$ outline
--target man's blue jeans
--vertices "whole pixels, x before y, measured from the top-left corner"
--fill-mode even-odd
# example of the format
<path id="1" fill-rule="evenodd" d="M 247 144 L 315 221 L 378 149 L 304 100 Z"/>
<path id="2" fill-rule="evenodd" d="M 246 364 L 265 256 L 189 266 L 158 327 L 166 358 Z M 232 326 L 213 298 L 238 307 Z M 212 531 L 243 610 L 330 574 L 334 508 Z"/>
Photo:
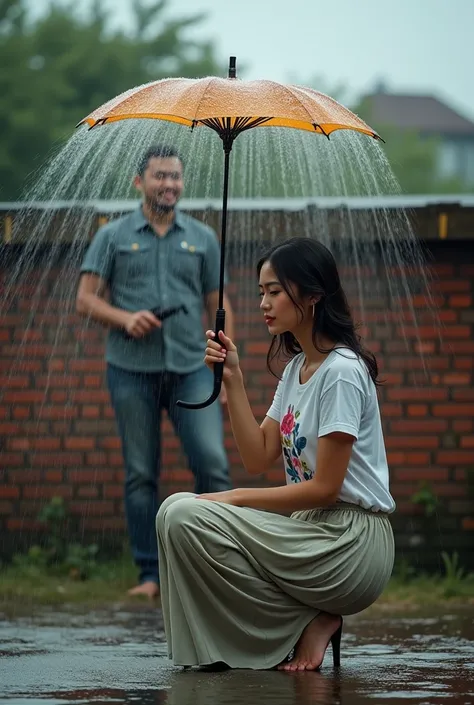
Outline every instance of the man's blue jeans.
<path id="1" fill-rule="evenodd" d="M 195 492 L 200 493 L 226 490 L 231 487 L 227 459 L 224 447 L 222 410 L 219 399 L 207 408 L 199 410 L 187 410 L 176 406 L 177 399 L 199 401 L 209 397 L 213 384 L 213 376 L 209 369 L 203 366 L 198 371 L 183 375 L 172 373 L 150 373 L 132 372 L 108 364 L 107 380 L 121 441 L 125 468 L 125 507 L 132 552 L 140 573 L 140 582 L 152 580 L 158 582 L 158 557 L 155 526 L 155 519 L 160 505 L 158 487 L 161 459 L 161 435 L 160 422 L 162 410 L 166 409 L 180 439 L 191 469 L 195 477 Z"/>

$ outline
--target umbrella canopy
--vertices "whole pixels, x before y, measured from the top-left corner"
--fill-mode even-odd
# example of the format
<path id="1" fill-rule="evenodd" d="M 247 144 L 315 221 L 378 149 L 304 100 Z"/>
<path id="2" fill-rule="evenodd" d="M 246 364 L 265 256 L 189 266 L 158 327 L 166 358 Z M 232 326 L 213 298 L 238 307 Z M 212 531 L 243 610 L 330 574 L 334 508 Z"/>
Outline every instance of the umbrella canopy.
<path id="1" fill-rule="evenodd" d="M 283 84 L 267 80 L 242 81 L 236 78 L 236 57 L 230 57 L 228 78 L 209 77 L 200 79 L 170 78 L 151 82 L 126 91 L 95 110 L 78 123 L 77 127 L 87 124 L 92 129 L 108 123 L 128 119 L 156 119 L 174 122 L 193 128 L 206 126 L 217 132 L 222 139 L 224 152 L 224 169 L 219 299 L 215 325 L 216 338 L 225 325 L 225 312 L 223 305 L 228 188 L 229 184 L 229 159 L 234 139 L 243 131 L 257 127 L 283 127 L 309 131 L 329 137 L 336 130 L 352 130 L 369 136 L 375 139 L 381 139 L 378 134 L 352 112 L 327 95 L 305 87 Z M 218 397 L 222 382 L 223 362 L 214 367 L 214 389 L 209 399 L 198 403 L 178 401 L 178 405 L 187 408 L 199 409 L 209 405 Z"/>
<path id="2" fill-rule="evenodd" d="M 79 123 L 95 127 L 102 124 L 132 118 L 161 119 L 193 127 L 204 125 L 213 129 L 220 134 L 230 131 L 233 138 L 243 131 L 257 126 L 283 127 L 305 130 L 329 136 L 334 131 L 344 129 L 354 130 L 377 139 L 379 135 L 352 112 L 330 97 L 313 89 L 292 85 L 286 85 L 267 80 L 246 81 L 235 79 L 210 77 L 199 79 L 173 78 L 156 81 L 126 91 L 94 111 Z"/>

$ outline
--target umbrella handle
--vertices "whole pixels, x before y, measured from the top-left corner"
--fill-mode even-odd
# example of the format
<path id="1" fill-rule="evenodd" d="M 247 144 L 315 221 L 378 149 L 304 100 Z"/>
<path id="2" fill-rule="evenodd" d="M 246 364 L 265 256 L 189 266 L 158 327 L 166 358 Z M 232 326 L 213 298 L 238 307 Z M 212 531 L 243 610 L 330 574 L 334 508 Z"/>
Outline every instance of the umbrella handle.
<path id="1" fill-rule="evenodd" d="M 224 366 L 224 362 L 214 364 L 214 382 L 212 394 L 207 400 L 200 402 L 188 402 L 180 400 L 176 402 L 177 406 L 188 409 L 201 409 L 211 405 L 219 396 L 222 383 Z M 216 310 L 215 329 L 215 336 L 217 341 L 219 332 L 225 330 L 225 317 L 226 313 L 224 308 L 219 308 Z"/>

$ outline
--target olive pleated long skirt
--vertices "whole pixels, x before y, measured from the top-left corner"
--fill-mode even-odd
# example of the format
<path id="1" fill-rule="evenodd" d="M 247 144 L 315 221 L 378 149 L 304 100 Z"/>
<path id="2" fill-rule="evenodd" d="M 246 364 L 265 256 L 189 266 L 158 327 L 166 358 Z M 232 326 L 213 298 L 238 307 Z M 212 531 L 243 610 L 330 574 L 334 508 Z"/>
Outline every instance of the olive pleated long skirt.
<path id="1" fill-rule="evenodd" d="M 371 605 L 381 594 L 391 575 L 394 558 L 394 541 L 388 515 L 367 511 L 355 505 L 339 504 L 326 508 L 296 512 L 290 517 L 258 510 L 197 499 L 190 493 L 178 493 L 167 498 L 160 507 L 156 520 L 159 554 L 161 599 L 169 656 L 177 666 L 202 666 L 224 661 L 230 668 L 269 669 L 283 661 L 295 645 L 304 629 L 320 611 L 341 615 L 357 613 Z"/>

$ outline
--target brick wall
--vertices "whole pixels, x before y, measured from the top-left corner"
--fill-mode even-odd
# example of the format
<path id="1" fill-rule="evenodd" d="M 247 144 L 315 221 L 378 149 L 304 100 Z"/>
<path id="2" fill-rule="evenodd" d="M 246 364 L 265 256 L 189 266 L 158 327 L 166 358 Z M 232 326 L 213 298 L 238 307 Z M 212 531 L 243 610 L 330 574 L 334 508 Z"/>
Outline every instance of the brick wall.
<path id="1" fill-rule="evenodd" d="M 85 327 L 72 308 L 76 281 L 63 265 L 68 255 L 63 252 L 45 278 L 41 260 L 14 294 L 12 304 L 0 322 L 0 370 L 2 391 L 0 395 L 0 528 L 4 554 L 32 542 L 43 528 L 36 518 L 41 507 L 56 495 L 67 500 L 72 532 L 89 535 L 106 546 L 124 538 L 122 489 L 123 475 L 120 447 L 104 381 L 103 331 L 95 326 Z M 474 351 L 474 246 L 468 242 L 431 242 L 429 254 L 435 278 L 432 286 L 442 332 L 433 324 L 420 295 L 412 299 L 419 327 L 414 326 L 407 301 L 403 331 L 382 300 L 366 301 L 367 338 L 379 361 L 385 383 L 380 392 L 393 490 L 399 511 L 393 516 L 400 556 L 410 556 L 423 565 L 438 562 L 440 550 L 461 552 L 464 561 L 474 563 L 469 549 L 474 533 L 474 388 L 472 384 Z M 237 316 L 241 353 L 251 402 L 258 417 L 263 417 L 271 399 L 276 382 L 265 369 L 265 355 L 269 341 L 257 309 L 257 298 L 239 302 Z M 192 479 L 168 421 L 164 423 L 162 490 L 164 495 L 179 489 L 192 489 Z M 425 480 L 441 503 L 432 518 L 409 499 Z M 243 474 L 227 421 L 226 441 L 235 485 L 264 482 L 263 478 L 248 478 Z M 265 482 L 280 483 L 284 477 L 280 463 L 269 472 Z M 241 282 L 255 274 L 230 268 L 231 279 Z M 1 258 L 4 268 L 14 266 L 16 254 Z M 408 350 L 402 335 L 408 338 Z"/>

